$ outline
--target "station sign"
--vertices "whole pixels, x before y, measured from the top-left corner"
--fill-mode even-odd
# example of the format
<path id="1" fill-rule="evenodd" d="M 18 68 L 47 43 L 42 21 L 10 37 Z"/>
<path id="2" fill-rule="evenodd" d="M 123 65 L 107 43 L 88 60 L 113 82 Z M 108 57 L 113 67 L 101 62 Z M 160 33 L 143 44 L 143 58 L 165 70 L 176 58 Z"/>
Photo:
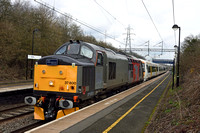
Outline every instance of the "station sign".
<path id="1" fill-rule="evenodd" d="M 41 58 L 42 58 L 42 56 L 34 55 L 28 55 L 28 59 L 32 59 L 37 60 Z"/>

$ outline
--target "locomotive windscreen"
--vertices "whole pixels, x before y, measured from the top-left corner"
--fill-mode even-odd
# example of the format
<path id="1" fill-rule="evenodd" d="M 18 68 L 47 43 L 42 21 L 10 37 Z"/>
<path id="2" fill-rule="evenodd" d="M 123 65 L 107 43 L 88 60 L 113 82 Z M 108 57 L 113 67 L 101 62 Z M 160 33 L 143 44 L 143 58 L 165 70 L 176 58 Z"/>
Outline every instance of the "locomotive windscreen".
<path id="1" fill-rule="evenodd" d="M 67 54 L 79 54 L 80 44 L 76 44 L 72 43 L 74 44 L 69 44 L 67 50 Z"/>

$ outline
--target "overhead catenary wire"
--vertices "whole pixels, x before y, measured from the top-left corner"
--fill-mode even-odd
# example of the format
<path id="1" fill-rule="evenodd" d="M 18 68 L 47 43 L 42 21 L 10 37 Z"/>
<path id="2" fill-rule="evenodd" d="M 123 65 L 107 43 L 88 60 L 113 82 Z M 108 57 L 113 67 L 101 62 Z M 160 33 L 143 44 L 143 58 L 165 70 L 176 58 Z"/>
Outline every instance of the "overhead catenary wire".
<path id="1" fill-rule="evenodd" d="M 143 4 L 143 5 L 145 8 L 154 26 L 161 40 L 163 41 L 163 40 L 159 31 L 158 30 L 158 29 L 155 24 L 150 14 L 150 13 L 147 8 L 143 0 L 141 0 Z"/>
<path id="2" fill-rule="evenodd" d="M 80 24 L 85 26 L 93 30 L 95 30 L 95 31 L 100 33 L 101 35 L 103 33 L 104 36 L 105 34 L 98 29 L 93 26 L 86 23 L 78 19 L 73 17 L 66 13 L 64 13 L 60 11 L 57 9 L 54 8 L 56 7 L 51 7 L 49 4 L 45 3 L 45 4 L 40 2 L 37 0 L 35 0 L 35 1 L 43 6 L 52 10 L 70 19 L 74 21 L 79 23 Z M 39 0 L 41 1 L 43 0 Z M 113 36 L 112 38 L 114 38 Z"/>
<path id="3" fill-rule="evenodd" d="M 40 1 L 42 0 L 38 1 L 39 0 L 33 0 L 36 2 L 41 5 L 54 11 L 72 20 L 82 25 L 95 31 L 111 39 L 115 40 L 115 41 L 120 43 L 121 44 L 126 45 L 124 43 L 120 41 L 115 39 L 116 38 L 111 36 L 107 34 L 106 34 L 93 26 L 90 25 L 85 22 L 82 21 L 67 14 L 60 11 L 54 7 L 52 7 L 46 3 L 45 4 L 41 2 Z"/>
<path id="4" fill-rule="evenodd" d="M 161 47 L 159 46 L 158 45 L 162 43 L 162 41 L 154 45 L 153 46 L 153 47 L 157 47 L 155 46 Z"/>
<path id="5" fill-rule="evenodd" d="M 142 46 L 150 41 L 147 41 L 141 44 L 135 46 Z"/>
<path id="6" fill-rule="evenodd" d="M 112 23 L 108 16 L 106 15 L 105 11 L 102 10 L 104 9 L 100 9 L 102 13 L 111 25 Z"/>
<path id="7" fill-rule="evenodd" d="M 95 0 L 93 1 L 106 12 L 115 20 L 119 23 L 124 27 L 125 27 L 123 23 L 122 23 L 115 17 L 102 6 Z"/>

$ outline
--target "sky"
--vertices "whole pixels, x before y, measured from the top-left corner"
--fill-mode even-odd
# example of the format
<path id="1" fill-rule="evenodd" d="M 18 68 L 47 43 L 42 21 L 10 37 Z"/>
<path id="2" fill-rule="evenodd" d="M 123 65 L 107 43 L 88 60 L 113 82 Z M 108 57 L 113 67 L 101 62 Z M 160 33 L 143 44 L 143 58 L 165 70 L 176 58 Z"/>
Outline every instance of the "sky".
<path id="1" fill-rule="evenodd" d="M 175 33 L 172 27 L 174 23 L 181 27 L 181 42 L 183 42 L 185 37 L 192 35 L 198 35 L 200 32 L 200 17 L 197 15 L 200 11 L 200 0 L 174 0 L 174 17 L 173 12 L 172 0 L 142 0 L 122 0 L 41 0 L 35 0 L 41 2 L 46 3 L 52 6 L 56 9 L 64 13 L 70 14 L 73 18 L 77 19 L 91 25 L 103 33 L 105 33 L 109 36 L 111 36 L 117 40 L 116 41 L 97 32 L 78 23 L 77 23 L 83 30 L 85 34 L 94 36 L 98 40 L 105 41 L 111 43 L 114 47 L 119 48 L 125 48 L 125 40 L 127 33 L 127 29 L 129 25 L 131 28 L 131 48 L 148 48 L 147 44 L 143 44 L 148 41 L 149 41 L 150 48 L 161 48 L 161 44 L 155 45 L 163 40 L 163 48 L 170 49 L 174 49 L 174 44 L 178 45 L 178 38 L 179 34 L 178 29 Z M 148 55 L 147 59 L 151 58 L 164 59 L 173 59 L 176 53 L 172 52 L 167 52 L 160 56 L 161 52 L 150 52 L 149 58 Z M 136 52 L 144 57 L 148 52 Z M 33 0 L 30 2 L 37 6 L 39 4 Z M 148 14 L 149 13 L 153 21 L 155 23 L 153 24 Z M 148 11 L 146 11 L 145 5 Z M 143 4 L 144 1 L 145 6 Z"/>

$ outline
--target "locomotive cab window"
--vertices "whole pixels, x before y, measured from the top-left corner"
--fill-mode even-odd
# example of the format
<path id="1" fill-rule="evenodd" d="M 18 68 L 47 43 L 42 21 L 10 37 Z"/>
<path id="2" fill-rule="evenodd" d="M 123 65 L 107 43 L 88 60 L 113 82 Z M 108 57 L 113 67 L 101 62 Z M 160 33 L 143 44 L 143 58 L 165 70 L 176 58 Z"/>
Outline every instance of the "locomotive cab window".
<path id="1" fill-rule="evenodd" d="M 56 52 L 57 55 L 64 54 L 65 54 L 66 50 L 66 45 L 62 47 Z"/>
<path id="2" fill-rule="evenodd" d="M 80 45 L 81 44 L 76 44 L 72 43 L 74 44 L 69 44 L 67 50 L 67 54 L 70 54 L 68 55 L 73 54 L 78 54 L 79 53 Z"/>
<path id="3" fill-rule="evenodd" d="M 97 56 L 97 65 L 101 65 L 102 67 L 103 63 L 103 57 L 102 53 L 98 53 Z"/>
<path id="4" fill-rule="evenodd" d="M 93 57 L 93 53 L 91 49 L 85 46 L 82 46 L 80 51 L 80 55 L 84 56 L 88 58 L 92 58 Z"/>

